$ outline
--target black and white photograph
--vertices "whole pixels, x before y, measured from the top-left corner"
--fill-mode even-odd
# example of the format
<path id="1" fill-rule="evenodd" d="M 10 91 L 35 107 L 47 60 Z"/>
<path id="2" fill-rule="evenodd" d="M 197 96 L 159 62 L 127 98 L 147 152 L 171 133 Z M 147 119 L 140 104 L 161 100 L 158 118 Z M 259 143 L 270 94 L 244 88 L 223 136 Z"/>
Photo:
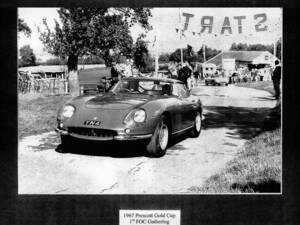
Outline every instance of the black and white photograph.
<path id="1" fill-rule="evenodd" d="M 283 194 L 282 155 L 282 104 L 284 76 L 283 72 L 283 12 L 281 7 L 247 8 L 156 7 L 150 8 L 110 7 L 106 8 L 81 7 L 67 8 L 50 8 L 18 7 L 17 48 L 18 53 L 17 84 L 18 110 L 17 191 L 19 195 L 212 195 L 237 195 Z"/>

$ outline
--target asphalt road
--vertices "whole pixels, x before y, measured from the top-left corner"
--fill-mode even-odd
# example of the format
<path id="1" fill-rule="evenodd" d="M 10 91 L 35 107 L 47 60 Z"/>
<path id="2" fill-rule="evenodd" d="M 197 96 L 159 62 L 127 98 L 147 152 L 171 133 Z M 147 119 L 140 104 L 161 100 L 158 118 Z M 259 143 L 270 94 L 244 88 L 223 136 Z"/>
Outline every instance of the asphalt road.
<path id="1" fill-rule="evenodd" d="M 140 145 L 121 144 L 95 145 L 89 145 L 85 144 L 77 146 L 77 150 L 69 153 L 60 153 L 55 150 L 61 141 L 55 132 L 49 132 L 38 135 L 26 137 L 19 141 L 18 156 L 18 194 L 186 194 L 194 194 L 192 186 L 199 186 L 210 176 L 223 169 L 226 163 L 235 157 L 239 148 L 248 140 L 259 132 L 270 108 L 274 107 L 277 103 L 268 92 L 233 86 L 212 87 L 200 86 L 191 92 L 200 97 L 204 105 L 205 127 L 198 138 L 190 138 L 182 136 L 174 140 L 166 155 L 161 158 L 151 158 L 143 154 Z"/>

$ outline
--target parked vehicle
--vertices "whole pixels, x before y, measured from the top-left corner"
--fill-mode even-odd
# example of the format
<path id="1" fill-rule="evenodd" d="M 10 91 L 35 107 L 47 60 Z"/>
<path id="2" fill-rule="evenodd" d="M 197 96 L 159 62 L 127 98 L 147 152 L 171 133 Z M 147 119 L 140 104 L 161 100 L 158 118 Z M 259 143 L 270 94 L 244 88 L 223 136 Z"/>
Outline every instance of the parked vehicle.
<path id="1" fill-rule="evenodd" d="M 80 139 L 94 141 L 124 141 L 147 140 L 147 150 L 152 156 L 159 157 L 164 155 L 172 137 L 186 132 L 190 133 L 192 137 L 198 137 L 201 131 L 203 117 L 202 114 L 202 105 L 200 100 L 197 96 L 190 95 L 185 85 L 180 81 L 172 79 L 135 77 L 121 79 L 108 93 L 101 93 L 94 95 L 83 95 L 75 98 L 70 101 L 59 110 L 57 120 L 58 124 L 56 130 L 61 136 L 62 145 L 67 146 L 71 144 L 74 139 Z"/>
<path id="2" fill-rule="evenodd" d="M 226 87 L 229 83 L 229 78 L 225 76 L 224 77 L 222 76 L 216 75 L 212 75 L 212 76 L 205 78 L 205 85 L 226 85 Z"/>

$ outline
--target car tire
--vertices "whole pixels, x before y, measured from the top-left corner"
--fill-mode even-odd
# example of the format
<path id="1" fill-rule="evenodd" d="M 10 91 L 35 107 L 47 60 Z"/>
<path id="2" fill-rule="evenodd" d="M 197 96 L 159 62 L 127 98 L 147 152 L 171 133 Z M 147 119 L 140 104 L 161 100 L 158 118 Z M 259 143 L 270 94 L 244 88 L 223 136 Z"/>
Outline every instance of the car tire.
<path id="1" fill-rule="evenodd" d="M 195 138 L 199 136 L 201 132 L 202 126 L 201 116 L 200 112 L 197 112 L 196 117 L 195 115 L 194 125 L 191 131 L 191 137 Z"/>
<path id="2" fill-rule="evenodd" d="M 70 137 L 65 135 L 61 135 L 61 144 L 59 148 L 58 147 L 58 151 L 61 153 L 65 153 L 68 152 L 68 151 L 71 146 Z"/>
<path id="3" fill-rule="evenodd" d="M 154 134 L 153 134 L 149 143 L 146 148 L 147 148 L 147 151 L 151 156 L 156 157 L 161 157 L 164 155 L 165 155 L 169 142 L 170 136 L 170 132 L 167 120 L 165 116 L 162 116 L 155 129 Z"/>

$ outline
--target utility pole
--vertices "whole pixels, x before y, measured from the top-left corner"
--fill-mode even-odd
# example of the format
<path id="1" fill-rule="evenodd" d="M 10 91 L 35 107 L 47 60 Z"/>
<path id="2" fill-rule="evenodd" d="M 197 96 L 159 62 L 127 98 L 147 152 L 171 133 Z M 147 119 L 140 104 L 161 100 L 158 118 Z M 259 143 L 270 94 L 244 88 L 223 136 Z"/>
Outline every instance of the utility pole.
<path id="1" fill-rule="evenodd" d="M 204 43 L 203 45 L 203 56 L 204 64 L 206 61 L 206 48 Z"/>
<path id="2" fill-rule="evenodd" d="M 155 59 L 155 76 L 158 77 L 158 71 L 159 67 L 158 62 L 159 55 L 158 40 L 158 36 L 156 32 L 155 33 L 155 37 L 154 41 L 155 49 L 155 57 L 154 55 Z"/>
<path id="3" fill-rule="evenodd" d="M 183 33 L 183 29 L 181 29 L 181 10 L 179 7 L 179 27 L 180 39 L 180 43 L 182 38 Z M 181 65 L 183 65 L 183 50 L 181 45 L 180 49 L 181 53 Z"/>

